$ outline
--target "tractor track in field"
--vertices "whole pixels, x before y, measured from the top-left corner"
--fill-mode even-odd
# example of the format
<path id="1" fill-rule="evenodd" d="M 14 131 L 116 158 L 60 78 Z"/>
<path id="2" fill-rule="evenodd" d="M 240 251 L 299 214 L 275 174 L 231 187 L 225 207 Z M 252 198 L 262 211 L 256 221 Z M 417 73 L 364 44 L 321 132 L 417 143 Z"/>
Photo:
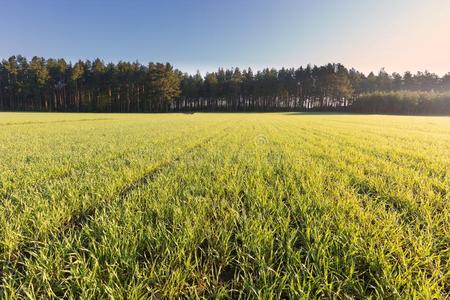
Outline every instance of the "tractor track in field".
<path id="1" fill-rule="evenodd" d="M 154 180 L 162 173 L 166 170 L 173 166 L 183 158 L 196 150 L 201 148 L 201 145 L 195 145 L 179 155 L 167 161 L 160 164 L 154 168 L 149 171 L 145 173 L 140 177 L 130 183 L 129 183 L 121 187 L 118 192 L 111 197 L 105 202 L 116 200 L 123 201 L 126 196 L 135 190 L 148 184 Z M 63 235 L 69 230 L 72 229 L 81 230 L 85 223 L 97 213 L 98 207 L 93 205 L 82 211 L 71 216 L 63 225 L 60 231 Z M 204 142 L 206 143 L 210 140 L 209 139 Z"/>
<path id="2" fill-rule="evenodd" d="M 33 183 L 26 188 L 31 189 L 37 188 L 39 189 L 49 183 L 69 177 L 73 175 L 78 171 L 82 170 L 86 165 L 79 165 L 64 171 L 58 174 L 52 174 L 45 178 Z M 122 159 L 126 153 L 126 151 L 121 152 L 109 157 L 102 159 L 98 161 L 97 165 L 101 165 L 109 162 L 113 162 L 117 160 Z M 176 137 L 166 141 L 169 143 L 182 139 L 184 137 Z"/>
<path id="3" fill-rule="evenodd" d="M 317 149 L 321 149 L 321 153 L 311 153 L 310 156 L 315 159 L 323 162 L 326 166 L 346 175 L 350 182 L 349 186 L 362 202 L 360 204 L 364 207 L 364 196 L 367 196 L 371 200 L 383 205 L 385 210 L 389 212 L 395 211 L 402 222 L 412 227 L 421 218 L 416 203 L 412 204 L 401 199 L 384 191 L 380 191 L 365 178 L 358 176 L 342 165 L 344 163 L 351 166 L 355 164 L 350 158 L 343 158 L 342 163 L 334 156 L 326 151 L 323 145 L 314 141 L 309 143 Z M 316 131 L 316 133 L 312 133 L 313 136 L 324 137 L 323 133 Z M 292 136 L 297 136 L 294 134 L 288 134 Z M 417 221 L 414 217 L 418 218 Z"/>
<path id="4" fill-rule="evenodd" d="M 360 204 L 365 208 L 364 197 L 383 205 L 385 210 L 389 212 L 393 212 L 397 213 L 400 220 L 409 226 L 413 226 L 422 219 L 417 202 L 413 203 L 406 201 L 402 198 L 385 191 L 380 191 L 377 187 L 372 185 L 368 179 L 352 172 L 351 169 L 346 168 L 346 166 L 354 166 L 355 162 L 345 156 L 341 162 L 334 155 L 330 154 L 320 142 L 310 140 L 308 143 L 316 149 L 320 149 L 320 153 L 309 152 L 309 156 L 315 160 L 322 161 L 327 168 L 334 169 L 339 172 L 346 175 L 349 181 L 349 186 L 360 200 Z M 336 139 L 336 145 L 344 149 L 354 149 L 360 153 L 365 157 L 368 157 L 367 152 L 362 149 L 357 145 Z M 310 136 L 320 139 L 329 138 L 328 134 L 316 129 L 309 132 Z M 277 126 L 278 130 L 283 131 L 290 136 L 300 138 L 297 134 L 286 131 L 286 127 L 282 126 Z M 396 162 L 386 161 L 392 163 L 399 168 L 407 168 Z M 417 173 L 417 170 L 409 168 L 412 171 Z M 436 213 L 440 213 L 440 210 L 436 210 Z M 381 162 L 387 162 L 382 159 Z"/>
<path id="5" fill-rule="evenodd" d="M 389 149 L 384 149 L 380 151 L 374 150 L 369 147 L 365 147 L 357 143 L 348 140 L 348 136 L 346 136 L 341 132 L 336 132 L 332 135 L 320 129 L 314 128 L 316 129 L 309 129 L 308 133 L 319 138 L 332 139 L 338 145 L 343 148 L 353 149 L 362 155 L 369 158 L 373 156 L 378 158 L 383 161 L 405 169 L 410 170 L 418 174 L 424 174 L 424 172 L 429 172 L 424 175 L 433 180 L 440 180 L 444 178 L 446 174 L 443 174 L 434 170 L 424 169 L 420 164 L 414 163 L 418 158 L 422 164 L 431 164 L 426 157 L 419 158 L 407 152 L 402 152 L 397 155 L 399 156 L 406 157 L 412 161 L 411 163 L 404 161 L 400 161 L 391 155 Z M 370 143 L 370 139 L 366 136 L 362 138 L 362 140 Z M 375 136 L 372 132 L 371 136 Z"/>
<path id="6" fill-rule="evenodd" d="M 54 174 L 50 175 L 46 178 L 42 179 L 27 186 L 25 190 L 30 190 L 37 189 L 41 194 L 47 186 L 53 182 L 66 179 L 76 175 L 77 173 L 85 168 L 85 165 L 79 165 L 64 171 L 58 174 Z M 97 166 L 118 161 L 125 158 L 126 153 L 127 152 L 123 151 L 107 158 L 102 159 L 98 162 Z M 0 193 L 0 205 L 6 200 L 11 200 L 16 201 L 16 197 L 14 194 L 14 190 L 9 189 Z M 171 139 L 167 141 L 170 144 L 183 138 L 182 136 Z"/>
<path id="7" fill-rule="evenodd" d="M 72 214 L 67 221 L 63 222 L 56 231 L 57 232 L 48 234 L 48 238 L 61 240 L 69 231 L 81 231 L 85 224 L 95 216 L 104 203 L 111 201 L 116 201 L 123 202 L 128 195 L 135 190 L 148 184 L 156 179 L 160 174 L 174 166 L 183 159 L 222 135 L 218 133 L 203 140 L 171 159 L 162 163 L 148 171 L 133 181 L 123 186 L 115 193 L 104 201 L 90 205 L 77 213 Z M 34 260 L 34 253 L 38 252 L 42 247 L 42 241 L 34 241 L 30 242 L 23 242 L 11 256 L 6 259 L 0 259 L 0 283 L 7 269 L 10 273 L 17 274 L 26 272 L 26 265 L 20 259 L 29 259 Z M 227 136 L 230 126 L 221 131 L 223 136 Z"/>

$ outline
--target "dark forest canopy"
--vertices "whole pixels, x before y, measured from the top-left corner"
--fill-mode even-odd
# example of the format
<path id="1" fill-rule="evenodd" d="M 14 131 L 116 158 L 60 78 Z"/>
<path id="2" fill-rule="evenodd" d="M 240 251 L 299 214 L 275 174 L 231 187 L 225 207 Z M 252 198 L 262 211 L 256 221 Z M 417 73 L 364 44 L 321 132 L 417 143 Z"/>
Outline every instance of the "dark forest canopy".
<path id="1" fill-rule="evenodd" d="M 450 114 L 450 73 L 440 77 L 427 71 L 414 74 L 409 72 L 389 74 L 382 69 L 378 74 L 371 73 L 366 75 L 354 69 L 348 69 L 340 64 L 329 64 L 322 66 L 309 66 L 297 68 L 267 69 L 256 71 L 249 69 L 219 69 L 204 76 L 188 74 L 173 68 L 172 64 L 152 63 L 145 65 L 135 62 L 104 63 L 101 59 L 81 61 L 69 63 L 62 59 L 47 59 L 40 57 L 33 57 L 30 61 L 19 55 L 2 60 L 0 64 L 0 110 L 7 111 L 143 112 L 190 111 L 349 111 L 365 113 L 434 114 Z"/>

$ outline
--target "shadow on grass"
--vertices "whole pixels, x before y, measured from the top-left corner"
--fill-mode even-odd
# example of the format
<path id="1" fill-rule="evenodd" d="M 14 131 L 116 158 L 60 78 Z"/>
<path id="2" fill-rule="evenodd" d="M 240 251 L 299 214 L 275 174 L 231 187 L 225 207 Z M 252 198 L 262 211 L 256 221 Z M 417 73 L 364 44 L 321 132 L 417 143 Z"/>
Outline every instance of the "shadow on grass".
<path id="1" fill-rule="evenodd" d="M 361 114 L 345 112 L 284 112 L 280 114 L 293 116 L 304 115 L 368 115 L 366 114 Z"/>

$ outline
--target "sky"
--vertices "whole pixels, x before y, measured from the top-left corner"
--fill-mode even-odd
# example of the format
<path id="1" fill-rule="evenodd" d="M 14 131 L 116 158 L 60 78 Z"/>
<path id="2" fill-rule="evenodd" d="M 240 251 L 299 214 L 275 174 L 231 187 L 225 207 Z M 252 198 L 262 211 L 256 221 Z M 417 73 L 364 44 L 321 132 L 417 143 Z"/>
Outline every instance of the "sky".
<path id="1" fill-rule="evenodd" d="M 73 62 L 79 59 L 92 59 L 99 57 L 106 62 L 128 61 L 151 62 L 169 62 L 179 69 L 192 73 L 199 69 L 202 73 L 215 70 L 219 67 L 233 67 L 261 69 L 267 67 L 297 67 L 312 64 L 340 63 L 366 73 L 384 68 L 389 72 L 419 71 L 428 70 L 441 75 L 450 72 L 450 0 L 444 0 L 267 0 L 165 0 L 153 1 L 47 0 L 0 0 L 0 59 L 19 53 L 29 58 L 36 56 L 63 58 Z"/>

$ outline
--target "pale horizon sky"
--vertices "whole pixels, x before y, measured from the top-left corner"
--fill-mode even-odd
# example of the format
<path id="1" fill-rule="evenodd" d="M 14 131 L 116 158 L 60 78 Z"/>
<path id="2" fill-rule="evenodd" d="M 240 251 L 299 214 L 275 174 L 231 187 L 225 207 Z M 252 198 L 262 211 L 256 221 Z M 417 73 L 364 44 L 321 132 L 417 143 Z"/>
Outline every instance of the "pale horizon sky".
<path id="1" fill-rule="evenodd" d="M 56 1 L 48 0 L 36 1 L 26 0 L 8 1 L 0 0 L 3 15 L 0 19 L 0 34 L 3 38 L 0 47 L 0 58 L 4 59 L 12 55 L 21 54 L 29 58 L 36 55 L 45 57 L 62 58 L 73 62 L 79 59 L 92 59 L 99 57 L 106 62 L 133 61 L 137 60 L 145 64 L 151 61 L 169 62 L 182 71 L 194 73 L 198 68 L 202 73 L 215 70 L 219 67 L 234 67 L 260 69 L 267 67 L 294 67 L 332 63 L 339 63 L 366 73 L 377 72 L 384 67 L 388 72 L 421 71 L 427 70 L 442 75 L 450 72 L 450 0 L 381 0 L 375 1 L 339 0 L 298 1 L 290 0 L 264 0 L 190 1 L 176 0 L 154 1 Z"/>

